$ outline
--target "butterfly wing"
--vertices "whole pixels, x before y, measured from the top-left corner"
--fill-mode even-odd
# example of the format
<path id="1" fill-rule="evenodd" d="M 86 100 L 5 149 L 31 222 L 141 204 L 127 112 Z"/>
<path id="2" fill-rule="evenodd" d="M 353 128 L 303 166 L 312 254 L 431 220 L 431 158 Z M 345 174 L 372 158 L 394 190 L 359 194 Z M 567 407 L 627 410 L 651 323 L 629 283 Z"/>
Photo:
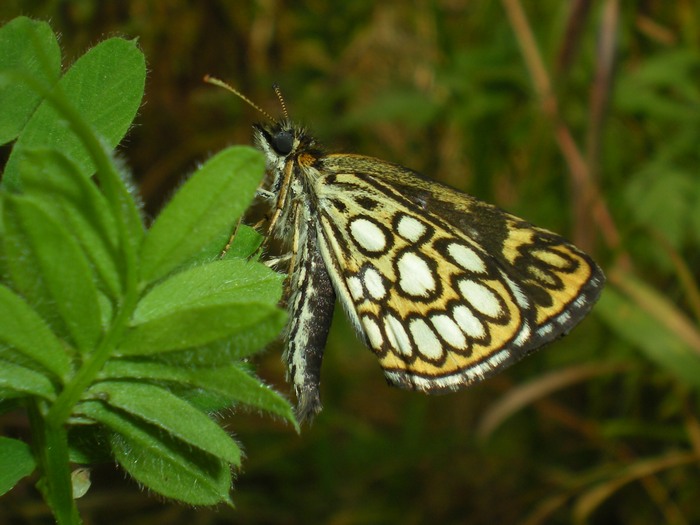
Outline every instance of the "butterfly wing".
<path id="1" fill-rule="evenodd" d="M 561 237 L 446 186 L 425 179 L 406 168 L 375 159 L 352 155 L 329 155 L 320 159 L 312 193 L 317 201 L 319 246 L 338 296 L 360 336 L 377 355 L 388 380 L 396 386 L 429 392 L 455 390 L 490 376 L 552 340 L 566 333 L 585 316 L 597 299 L 604 283 L 603 273 L 589 257 Z"/>

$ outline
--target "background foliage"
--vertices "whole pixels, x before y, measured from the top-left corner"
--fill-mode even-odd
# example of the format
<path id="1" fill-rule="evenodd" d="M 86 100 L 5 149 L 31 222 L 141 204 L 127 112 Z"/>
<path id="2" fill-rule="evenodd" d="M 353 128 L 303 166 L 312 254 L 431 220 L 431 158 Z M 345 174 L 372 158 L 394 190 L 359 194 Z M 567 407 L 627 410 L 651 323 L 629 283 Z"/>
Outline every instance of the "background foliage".
<path id="1" fill-rule="evenodd" d="M 102 38 L 116 34 L 137 37 L 149 64 L 145 103 L 120 151 L 134 171 L 152 215 L 194 166 L 225 145 L 249 143 L 250 122 L 261 117 L 226 93 L 200 82 L 206 72 L 226 79 L 274 114 L 278 107 L 269 85 L 282 85 L 292 117 L 308 125 L 329 149 L 370 154 L 409 166 L 567 236 L 595 255 L 608 274 L 609 286 L 595 311 L 571 335 L 485 384 L 455 395 L 431 398 L 387 388 L 372 355 L 356 341 L 341 314 L 336 319 L 323 371 L 324 413 L 298 436 L 286 426 L 251 415 L 235 425 L 238 439 L 246 444 L 247 462 L 237 484 L 236 509 L 213 512 L 170 505 L 145 497 L 108 464 L 93 471 L 93 489 L 78 503 L 85 518 L 98 523 L 188 523 L 232 523 L 425 523 L 698 523 L 700 435 L 697 408 L 700 379 L 700 174 L 700 5 L 690 0 L 623 3 L 618 1 L 421 0 L 414 2 L 197 2 L 128 0 L 122 2 L 5 0 L 0 7 L 3 22 L 19 14 L 48 19 L 62 36 L 63 54 L 73 60 Z M 39 522 L 44 511 L 30 483 L 0 501 L 0 521 Z M 286 392 L 278 349 L 272 348 L 257 362 L 259 374 Z M 23 421 L 5 419 L 2 433 L 22 432 Z"/>
<path id="2" fill-rule="evenodd" d="M 250 374 L 247 358 L 277 337 L 287 315 L 279 308 L 283 276 L 251 258 L 261 239 L 252 228 L 241 226 L 233 240 L 230 235 L 249 206 L 264 175 L 264 155 L 248 146 L 230 146 L 209 159 L 183 184 L 146 229 L 122 162 L 116 162 L 112 151 L 125 135 L 142 101 L 146 75 L 145 58 L 132 39 L 108 38 L 89 50 L 61 75 L 61 52 L 49 23 L 19 16 L 0 28 L 0 138 L 13 146 L 3 171 L 0 197 L 0 414 L 29 419 L 25 435 L 0 439 L 0 496 L 26 476 L 37 479 L 36 485 L 60 525 L 80 524 L 72 488 L 77 475 L 82 496 L 89 487 L 89 469 L 71 471 L 70 461 L 87 467 L 111 457 L 136 481 L 160 495 L 194 505 L 229 503 L 233 470 L 241 465 L 241 447 L 214 420 L 221 411 L 246 405 L 281 416 L 296 425 L 289 402 Z"/>

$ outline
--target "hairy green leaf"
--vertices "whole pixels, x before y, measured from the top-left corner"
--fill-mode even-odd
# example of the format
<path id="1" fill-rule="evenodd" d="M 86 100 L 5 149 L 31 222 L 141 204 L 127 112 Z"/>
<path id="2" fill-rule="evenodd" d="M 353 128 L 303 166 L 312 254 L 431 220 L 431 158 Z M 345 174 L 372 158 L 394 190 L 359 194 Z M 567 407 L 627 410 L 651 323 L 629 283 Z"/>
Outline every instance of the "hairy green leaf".
<path id="1" fill-rule="evenodd" d="M 0 336 L 0 341 L 37 363 L 63 380 L 70 370 L 70 361 L 61 342 L 50 329 L 36 311 L 27 304 L 24 299 L 5 286 L 0 284 Z"/>
<path id="2" fill-rule="evenodd" d="M 26 17 L 17 17 L 0 28 L 0 109 L 0 144 L 5 144 L 16 138 L 25 126 L 42 100 L 42 96 L 31 89 L 15 75 L 7 73 L 19 73 L 30 76 L 51 87 L 60 77 L 61 55 L 57 39 L 48 23 L 32 20 Z"/>
<path id="3" fill-rule="evenodd" d="M 101 42 L 78 59 L 57 84 L 57 88 L 78 111 L 87 118 L 94 130 L 112 149 L 119 143 L 127 131 L 140 105 L 145 79 L 145 60 L 135 43 L 117 37 Z M 11 188 L 16 188 L 19 182 L 18 159 L 23 148 L 47 148 L 60 150 L 75 163 L 83 176 L 91 176 L 95 171 L 93 160 L 82 142 L 50 102 L 44 100 L 21 132 L 5 168 L 3 183 Z"/>
<path id="4" fill-rule="evenodd" d="M 101 333 L 99 306 L 92 270 L 84 253 L 77 242 L 64 226 L 51 217 L 40 204 L 26 197 L 6 196 L 4 208 L 4 220 L 6 233 L 5 244 L 9 271 L 15 288 L 50 322 L 60 320 L 73 341 L 83 353 L 92 350 Z"/>
<path id="5" fill-rule="evenodd" d="M 196 305 L 178 310 L 162 317 L 156 318 L 134 326 L 127 332 L 118 351 L 121 355 L 145 355 L 184 349 L 205 345 L 251 330 L 261 323 L 273 323 L 277 325 L 284 317 L 284 313 L 275 306 L 262 303 L 233 302 L 226 304 Z"/>
<path id="6" fill-rule="evenodd" d="M 36 466 L 30 447 L 22 441 L 0 436 L 0 496 L 12 489 L 18 481 L 32 473 Z"/>
<path id="7" fill-rule="evenodd" d="M 82 176 L 74 163 L 59 151 L 51 150 L 31 150 L 25 149 L 20 157 L 19 166 L 23 194 L 31 196 L 55 219 L 66 226 L 80 244 L 95 270 L 105 291 L 113 299 L 119 296 L 121 287 L 118 265 L 118 241 L 116 221 L 105 197 L 99 190 L 92 179 Z"/>
<path id="8" fill-rule="evenodd" d="M 178 440 L 168 433 L 144 421 L 97 402 L 85 402 L 78 407 L 84 414 L 104 424 L 115 432 L 111 437 L 110 441 L 116 460 L 135 479 L 150 489 L 166 497 L 173 498 L 194 505 L 212 505 L 223 502 L 230 503 L 229 494 L 231 483 L 230 465 L 215 456 L 200 451 Z"/>
<path id="9" fill-rule="evenodd" d="M 28 395 L 35 395 L 50 400 L 54 400 L 57 394 L 54 386 L 50 380 L 43 374 L 16 364 L 2 360 L 0 360 L 0 388 L 4 391 L 17 393 L 21 396 Z"/>
<path id="10" fill-rule="evenodd" d="M 178 311 L 185 307 L 235 303 L 248 303 L 276 305 L 280 299 L 282 288 L 282 277 L 262 264 L 241 259 L 224 259 L 193 267 L 172 276 L 153 287 L 139 303 L 133 317 L 133 324 L 140 324 Z"/>
<path id="11" fill-rule="evenodd" d="M 142 248 L 142 280 L 146 282 L 157 280 L 182 265 L 193 260 L 214 257 L 224 246 L 217 247 L 216 252 L 211 253 L 212 241 L 217 238 L 226 239 L 233 230 L 240 216 L 249 205 L 264 173 L 264 160 L 260 153 L 248 147 L 233 147 L 222 151 L 206 162 L 182 187 L 158 216 L 146 236 Z"/>
<path id="12" fill-rule="evenodd" d="M 104 381 L 96 384 L 90 389 L 90 393 L 112 405 L 163 429 L 178 439 L 235 465 L 240 465 L 240 450 L 236 443 L 214 421 L 185 401 L 163 388 L 152 384 L 132 381 Z"/>
<path id="13" fill-rule="evenodd" d="M 244 224 L 240 224 L 236 231 L 233 239 L 231 239 L 230 245 L 223 258 L 247 258 L 253 256 L 261 245 L 264 237 L 253 228 Z"/>
<path id="14" fill-rule="evenodd" d="M 222 397 L 230 403 L 241 403 L 261 409 L 280 416 L 298 427 L 289 402 L 254 376 L 243 367 L 234 363 L 217 367 L 176 367 L 154 361 L 137 361 L 120 359 L 108 362 L 102 370 L 102 376 L 111 379 L 143 379 L 171 382 L 208 391 Z"/>

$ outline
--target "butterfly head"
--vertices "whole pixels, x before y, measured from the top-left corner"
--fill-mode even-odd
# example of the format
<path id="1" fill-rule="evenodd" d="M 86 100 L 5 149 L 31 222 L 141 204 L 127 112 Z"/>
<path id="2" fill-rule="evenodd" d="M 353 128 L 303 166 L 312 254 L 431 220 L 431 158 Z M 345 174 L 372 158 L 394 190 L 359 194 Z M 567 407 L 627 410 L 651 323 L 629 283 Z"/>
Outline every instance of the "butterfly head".
<path id="1" fill-rule="evenodd" d="M 298 149 L 300 143 L 301 135 L 298 129 L 286 120 L 281 120 L 270 124 L 266 123 L 259 123 L 254 125 L 254 141 L 257 147 L 264 152 L 268 160 L 279 159 L 285 159 Z"/>
<path id="2" fill-rule="evenodd" d="M 254 144 L 265 154 L 269 170 L 281 172 L 288 161 L 295 159 L 304 152 L 309 152 L 317 149 L 314 139 L 304 131 L 301 127 L 294 124 L 287 119 L 283 119 L 269 123 L 259 123 L 254 125 Z"/>

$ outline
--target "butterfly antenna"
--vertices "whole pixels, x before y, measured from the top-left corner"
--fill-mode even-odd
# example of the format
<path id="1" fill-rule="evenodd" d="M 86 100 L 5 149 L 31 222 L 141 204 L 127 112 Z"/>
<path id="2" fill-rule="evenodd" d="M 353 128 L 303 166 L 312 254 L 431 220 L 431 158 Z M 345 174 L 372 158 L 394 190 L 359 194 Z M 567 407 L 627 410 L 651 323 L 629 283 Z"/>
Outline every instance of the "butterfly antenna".
<path id="1" fill-rule="evenodd" d="M 275 83 L 274 85 L 273 83 L 273 89 L 279 101 L 285 118 L 288 119 L 288 113 L 285 101 L 280 89 L 279 85 Z"/>
<path id="2" fill-rule="evenodd" d="M 231 92 L 237 96 L 268 119 L 273 122 L 276 120 L 268 113 L 239 91 L 223 81 L 206 74 L 203 81 L 223 88 Z M 283 102 L 282 104 L 284 113 L 286 118 L 286 110 Z M 277 97 L 280 97 L 279 93 Z"/>

